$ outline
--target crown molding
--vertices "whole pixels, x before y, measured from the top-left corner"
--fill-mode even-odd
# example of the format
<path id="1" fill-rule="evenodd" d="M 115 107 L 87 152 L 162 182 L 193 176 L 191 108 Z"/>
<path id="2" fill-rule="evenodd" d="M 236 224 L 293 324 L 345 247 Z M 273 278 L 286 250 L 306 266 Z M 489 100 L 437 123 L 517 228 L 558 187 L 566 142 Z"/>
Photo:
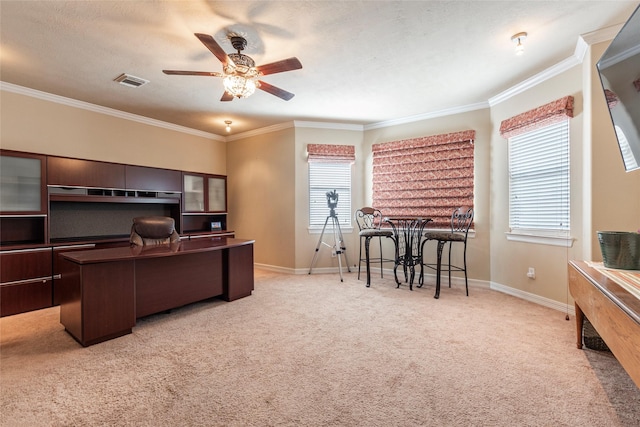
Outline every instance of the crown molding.
<path id="1" fill-rule="evenodd" d="M 354 124 L 336 123 L 324 122 L 302 121 L 298 121 L 294 121 L 294 126 L 297 128 L 307 128 L 324 129 L 337 130 L 341 130 L 364 131 L 364 125 Z"/>
<path id="2" fill-rule="evenodd" d="M 138 115 L 69 98 L 5 82 L 0 81 L 0 91 L 4 91 L 23 95 L 55 103 L 111 116 L 144 124 L 193 135 L 218 141 L 224 142 L 225 138 L 218 135 L 186 127 Z"/>
<path id="3" fill-rule="evenodd" d="M 549 68 L 539 73 L 500 93 L 489 99 L 489 105 L 494 106 L 511 98 L 527 90 L 536 86 L 541 83 L 566 71 L 581 63 L 575 56 L 572 56 Z"/>
<path id="4" fill-rule="evenodd" d="M 369 124 L 364 126 L 365 131 L 370 130 L 404 124 L 451 115 L 488 108 L 489 104 L 487 101 L 478 103 L 455 107 L 417 115 Z"/>
<path id="5" fill-rule="evenodd" d="M 580 62 L 582 62 L 588 50 L 589 46 L 599 43 L 612 40 L 619 32 L 622 28 L 624 24 L 619 24 L 588 33 L 582 34 L 578 39 L 574 55 Z"/>
<path id="6" fill-rule="evenodd" d="M 282 130 L 290 128 L 308 128 L 321 129 L 338 130 L 363 131 L 363 125 L 338 123 L 324 122 L 302 121 L 296 120 L 252 130 L 227 137 L 225 141 L 232 141 L 251 137 Z"/>
<path id="7" fill-rule="evenodd" d="M 494 106 L 541 83 L 566 71 L 573 67 L 582 63 L 589 47 L 594 44 L 610 40 L 614 38 L 624 24 L 619 24 L 584 34 L 579 36 L 573 56 L 572 56 L 518 84 L 500 93 L 489 99 L 489 105 Z"/>
<path id="8" fill-rule="evenodd" d="M 618 24 L 611 26 L 591 32 L 580 35 L 580 39 L 584 40 L 584 41 L 588 46 L 599 43 L 612 40 L 620 31 L 625 24 Z"/>
<path id="9" fill-rule="evenodd" d="M 293 120 L 286 122 L 261 128 L 256 129 L 240 133 L 224 138 L 227 142 L 261 135 L 286 129 L 295 127 Z"/>

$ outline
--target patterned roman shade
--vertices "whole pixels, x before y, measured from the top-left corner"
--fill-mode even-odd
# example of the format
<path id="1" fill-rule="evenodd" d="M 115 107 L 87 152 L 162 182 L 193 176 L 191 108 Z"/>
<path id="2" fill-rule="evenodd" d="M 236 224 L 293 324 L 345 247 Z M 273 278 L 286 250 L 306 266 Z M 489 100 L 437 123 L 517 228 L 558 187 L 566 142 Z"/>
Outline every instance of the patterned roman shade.
<path id="1" fill-rule="evenodd" d="M 500 128 L 500 135 L 505 139 L 538 129 L 542 127 L 556 123 L 565 119 L 573 117 L 573 108 L 574 98 L 570 95 L 557 100 L 507 119 L 502 122 Z"/>
<path id="2" fill-rule="evenodd" d="M 334 163 L 339 162 L 346 162 L 353 163 L 355 160 L 355 146 L 351 145 L 340 145 L 318 144 L 307 144 L 308 160 L 310 162 L 330 162 Z"/>
<path id="3" fill-rule="evenodd" d="M 429 217 L 435 221 L 428 226 L 449 228 L 451 215 L 454 209 L 461 206 L 473 207 L 474 195 L 474 147 L 475 131 L 467 130 L 458 132 L 383 143 L 373 145 L 373 206 L 381 211 L 384 216 L 404 216 Z"/>

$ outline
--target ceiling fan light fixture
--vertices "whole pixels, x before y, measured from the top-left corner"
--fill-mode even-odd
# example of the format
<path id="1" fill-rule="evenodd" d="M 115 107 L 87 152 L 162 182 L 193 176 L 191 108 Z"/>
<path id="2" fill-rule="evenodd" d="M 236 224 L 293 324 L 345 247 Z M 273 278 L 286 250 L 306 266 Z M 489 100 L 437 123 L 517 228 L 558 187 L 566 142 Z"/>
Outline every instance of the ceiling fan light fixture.
<path id="1" fill-rule="evenodd" d="M 226 92 L 235 97 L 240 98 L 246 98 L 250 96 L 255 92 L 257 85 L 255 79 L 247 78 L 243 76 L 237 75 L 227 75 L 223 80 L 224 87 Z"/>
<path id="2" fill-rule="evenodd" d="M 241 53 L 247 45 L 246 39 L 236 34 L 230 34 L 229 38 L 237 53 L 231 53 L 227 54 L 211 35 L 199 33 L 194 34 L 223 65 L 223 73 L 212 72 L 177 70 L 162 70 L 164 74 L 173 75 L 181 75 L 204 76 L 222 77 L 225 91 L 220 99 L 221 102 L 231 101 L 235 98 L 246 98 L 252 95 L 256 89 L 260 89 L 283 100 L 288 101 L 293 98 L 294 94 L 260 80 L 261 76 L 300 69 L 302 65 L 298 59 L 293 57 L 255 67 L 255 61 L 250 57 Z"/>

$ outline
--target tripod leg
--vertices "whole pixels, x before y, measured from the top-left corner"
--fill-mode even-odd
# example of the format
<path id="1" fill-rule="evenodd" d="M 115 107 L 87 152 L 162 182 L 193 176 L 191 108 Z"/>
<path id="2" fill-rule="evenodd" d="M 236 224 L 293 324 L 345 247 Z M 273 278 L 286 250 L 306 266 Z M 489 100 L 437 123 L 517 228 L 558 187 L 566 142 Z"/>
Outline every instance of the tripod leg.
<path id="1" fill-rule="evenodd" d="M 330 216 L 329 215 L 326 219 L 316 247 L 315 250 L 310 267 L 308 275 L 309 274 L 311 274 L 312 269 L 315 264 L 318 255 L 319 249 L 323 241 L 323 236 L 328 222 L 330 218 Z"/>
<path id="2" fill-rule="evenodd" d="M 346 262 L 348 272 L 351 272 L 347 256 L 345 244 L 344 246 L 344 240 L 340 225 L 337 218 L 335 218 L 335 222 L 337 227 L 340 240 L 340 246 L 341 251 L 344 255 L 345 259 L 345 264 Z"/>
<path id="3" fill-rule="evenodd" d="M 341 254 L 342 254 L 342 246 L 339 224 L 337 217 L 333 216 L 332 219 L 332 223 L 334 239 L 334 244 L 333 248 L 338 258 L 339 269 L 340 279 L 343 283 Z"/>

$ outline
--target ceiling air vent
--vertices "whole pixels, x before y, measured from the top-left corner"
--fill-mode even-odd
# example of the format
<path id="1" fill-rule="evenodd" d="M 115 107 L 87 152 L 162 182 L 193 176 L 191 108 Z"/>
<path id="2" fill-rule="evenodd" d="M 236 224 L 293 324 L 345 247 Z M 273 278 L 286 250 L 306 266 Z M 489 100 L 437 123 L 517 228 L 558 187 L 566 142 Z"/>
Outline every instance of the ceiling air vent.
<path id="1" fill-rule="evenodd" d="M 124 73 L 113 80 L 123 85 L 131 87 L 139 87 L 148 83 L 149 83 L 149 80 L 144 79 Z"/>

